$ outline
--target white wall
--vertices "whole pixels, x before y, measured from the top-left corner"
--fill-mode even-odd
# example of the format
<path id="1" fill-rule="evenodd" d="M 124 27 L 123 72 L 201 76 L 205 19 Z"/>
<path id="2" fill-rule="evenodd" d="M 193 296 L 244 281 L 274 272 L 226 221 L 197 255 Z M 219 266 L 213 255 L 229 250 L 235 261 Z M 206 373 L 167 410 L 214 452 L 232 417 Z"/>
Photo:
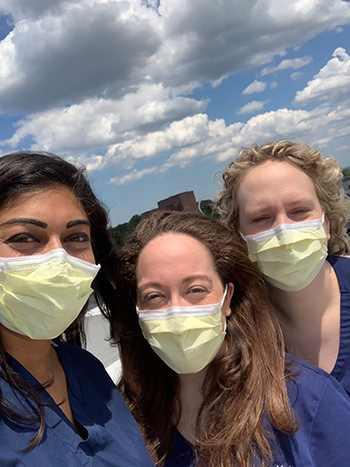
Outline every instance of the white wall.
<path id="1" fill-rule="evenodd" d="M 91 309 L 86 313 L 85 322 L 85 326 L 87 341 L 87 349 L 101 361 L 115 383 L 119 380 L 121 373 L 121 366 L 117 348 L 111 346 L 108 340 L 109 332 L 109 324 L 97 307 Z"/>

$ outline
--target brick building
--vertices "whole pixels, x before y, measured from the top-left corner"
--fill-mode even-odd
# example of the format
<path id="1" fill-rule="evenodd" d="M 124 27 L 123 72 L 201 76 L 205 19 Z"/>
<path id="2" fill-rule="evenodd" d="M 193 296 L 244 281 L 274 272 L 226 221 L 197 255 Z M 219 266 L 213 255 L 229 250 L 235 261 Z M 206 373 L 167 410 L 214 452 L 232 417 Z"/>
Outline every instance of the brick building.
<path id="1" fill-rule="evenodd" d="M 165 199 L 158 202 L 158 208 L 145 212 L 141 214 L 142 219 L 148 218 L 153 213 L 162 210 L 173 211 L 177 211 L 198 212 L 197 205 L 194 193 L 193 191 L 188 191 L 186 192 L 180 193 Z"/>

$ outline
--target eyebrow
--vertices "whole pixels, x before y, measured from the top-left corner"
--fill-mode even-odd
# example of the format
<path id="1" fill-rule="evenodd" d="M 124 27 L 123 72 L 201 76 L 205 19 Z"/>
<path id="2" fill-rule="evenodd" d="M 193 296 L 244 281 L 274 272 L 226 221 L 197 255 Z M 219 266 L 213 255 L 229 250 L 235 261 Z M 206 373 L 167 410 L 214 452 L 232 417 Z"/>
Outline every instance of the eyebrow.
<path id="1" fill-rule="evenodd" d="M 186 284 L 191 282 L 195 280 L 205 280 L 209 283 L 211 287 L 213 286 L 213 282 L 208 275 L 202 275 L 198 274 L 200 275 L 194 275 L 188 276 L 181 282 L 185 284 Z M 149 287 L 153 287 L 155 288 L 162 287 L 162 284 L 158 282 L 153 282 L 151 281 L 144 284 L 140 287 L 138 287 L 138 291 L 140 292 Z"/>
<path id="2" fill-rule="evenodd" d="M 47 224 L 41 221 L 39 221 L 34 219 L 26 218 L 14 218 L 8 220 L 0 225 L 0 227 L 2 227 L 15 224 L 25 225 L 30 224 L 44 229 L 47 228 Z"/>
<path id="3" fill-rule="evenodd" d="M 195 280 L 205 280 L 212 286 L 213 286 L 213 282 L 210 278 L 209 276 L 202 274 L 197 274 L 199 275 L 195 275 L 187 276 L 183 281 L 183 283 L 189 283 Z"/>
<path id="4" fill-rule="evenodd" d="M 75 220 L 67 223 L 66 228 L 71 228 L 78 225 L 86 225 L 90 227 L 92 226 L 88 220 Z"/>
<path id="5" fill-rule="evenodd" d="M 0 227 L 4 227 L 10 225 L 18 224 L 23 225 L 28 225 L 26 224 L 34 225 L 40 228 L 46 229 L 48 226 L 48 224 L 44 222 L 35 219 L 27 218 L 14 218 L 8 220 L 0 225 Z M 73 220 L 75 221 L 71 221 L 66 224 L 66 228 L 68 229 L 78 225 L 86 225 L 90 227 L 90 222 L 86 220 Z"/>

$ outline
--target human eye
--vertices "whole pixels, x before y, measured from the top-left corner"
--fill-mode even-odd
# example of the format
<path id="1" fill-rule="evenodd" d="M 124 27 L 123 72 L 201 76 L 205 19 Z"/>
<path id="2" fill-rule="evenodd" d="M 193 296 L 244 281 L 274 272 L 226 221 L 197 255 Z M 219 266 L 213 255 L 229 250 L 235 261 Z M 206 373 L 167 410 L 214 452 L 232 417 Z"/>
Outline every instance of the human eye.
<path id="1" fill-rule="evenodd" d="M 76 233 L 69 235 L 65 240 L 66 242 L 79 243 L 88 243 L 92 240 L 90 240 L 90 236 L 84 233 Z"/>
<path id="2" fill-rule="evenodd" d="M 252 221 L 253 225 L 255 223 L 260 223 L 268 220 L 269 218 L 269 216 L 265 215 L 260 215 L 262 216 L 255 217 Z"/>
<path id="3" fill-rule="evenodd" d="M 304 207 L 299 207 L 301 208 L 296 208 L 291 212 L 291 216 L 293 216 L 298 219 L 302 219 L 307 218 L 309 214 L 312 211 L 308 208 Z"/>
<path id="4" fill-rule="evenodd" d="M 296 214 L 300 214 L 304 213 L 309 212 L 309 209 L 305 208 L 300 208 L 293 210 L 292 214 L 293 213 Z"/>
<path id="5" fill-rule="evenodd" d="M 193 286 L 195 287 L 191 287 L 191 290 L 190 288 L 189 293 L 197 295 L 199 294 L 203 294 L 206 293 L 206 289 L 204 287 L 198 286 Z"/>
<path id="6" fill-rule="evenodd" d="M 34 236 L 29 234 L 24 233 L 20 233 L 12 236 L 7 240 L 6 239 L 6 243 L 11 244 L 26 244 L 40 241 Z"/>
<path id="7" fill-rule="evenodd" d="M 155 300 L 160 299 L 161 295 L 162 294 L 155 292 L 153 292 L 148 294 L 142 299 L 146 302 L 155 301 Z"/>

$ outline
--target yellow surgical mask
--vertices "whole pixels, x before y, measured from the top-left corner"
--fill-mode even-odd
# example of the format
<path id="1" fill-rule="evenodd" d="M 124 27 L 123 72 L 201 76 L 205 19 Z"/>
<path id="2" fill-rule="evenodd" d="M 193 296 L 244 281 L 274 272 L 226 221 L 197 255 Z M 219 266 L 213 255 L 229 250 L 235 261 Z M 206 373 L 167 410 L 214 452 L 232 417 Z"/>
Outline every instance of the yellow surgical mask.
<path id="1" fill-rule="evenodd" d="M 68 255 L 64 249 L 57 249 L 42 255 L 25 256 L 13 258 L 0 258 L 0 323 L 7 328 L 17 333 L 28 336 L 32 339 L 52 339 L 60 335 L 76 319 L 92 292 L 91 284 L 98 271 L 101 267 Z"/>
<path id="2" fill-rule="evenodd" d="M 324 216 L 320 219 L 314 219 L 292 224 L 282 224 L 273 229 L 262 232 L 252 235 L 242 236 L 247 243 L 249 257 L 257 266 L 263 275 L 267 282 L 280 289 L 286 291 L 298 291 L 306 287 L 313 281 L 320 271 L 325 261 L 327 254 L 327 237 L 323 226 Z"/>
<path id="3" fill-rule="evenodd" d="M 221 310 L 227 291 L 227 285 L 222 300 L 215 304 L 191 306 L 177 306 L 156 310 L 141 310 L 136 307 L 139 318 L 139 322 L 143 335 L 157 355 L 172 369 L 179 374 L 197 373 L 209 364 L 214 358 L 220 348 L 226 334 L 222 327 L 222 315 Z"/>

